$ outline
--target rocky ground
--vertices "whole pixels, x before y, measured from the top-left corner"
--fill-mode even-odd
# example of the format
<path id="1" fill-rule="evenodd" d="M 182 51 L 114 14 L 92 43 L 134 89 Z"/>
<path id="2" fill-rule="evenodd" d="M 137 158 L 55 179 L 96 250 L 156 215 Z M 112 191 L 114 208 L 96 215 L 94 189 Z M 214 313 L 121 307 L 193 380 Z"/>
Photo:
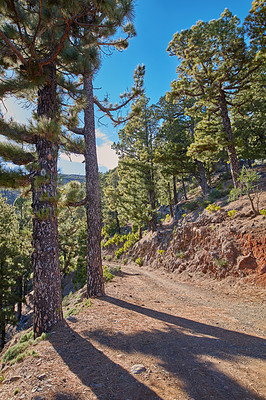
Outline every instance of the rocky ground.
<path id="1" fill-rule="evenodd" d="M 265 376 L 266 372 L 265 351 L 266 338 L 265 325 L 265 289 L 244 283 L 239 279 L 237 283 L 229 278 L 220 281 L 207 278 L 193 283 L 187 274 L 180 282 L 180 274 L 130 264 L 122 267 L 121 274 L 106 286 L 106 297 L 91 300 L 91 306 L 79 291 L 70 299 L 64 311 L 70 314 L 63 324 L 56 326 L 47 339 L 34 345 L 35 357 L 29 356 L 14 365 L 4 364 L 1 373 L 0 400 L 22 399 L 29 400 L 143 400 L 148 399 L 179 400 L 266 400 Z M 12 342 L 19 341 L 17 336 Z"/>

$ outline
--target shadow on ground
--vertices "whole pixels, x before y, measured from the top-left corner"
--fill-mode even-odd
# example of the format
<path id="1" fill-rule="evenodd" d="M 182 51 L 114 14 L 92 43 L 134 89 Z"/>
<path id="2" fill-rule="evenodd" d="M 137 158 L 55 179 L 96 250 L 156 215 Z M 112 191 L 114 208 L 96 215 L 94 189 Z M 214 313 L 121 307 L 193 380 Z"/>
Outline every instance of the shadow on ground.
<path id="1" fill-rule="evenodd" d="M 80 379 L 82 383 L 93 391 L 99 400 L 131 400 L 135 399 L 144 400 L 163 400 L 158 395 L 144 384 L 135 379 L 129 372 L 111 360 L 101 351 L 97 349 L 88 341 L 72 330 L 68 324 L 65 322 L 57 327 L 57 334 L 51 335 L 49 339 L 54 348 L 72 372 Z M 61 398 L 59 393 L 55 399 L 58 400 L 68 399 L 79 399 L 78 393 L 74 398 L 72 394 L 65 394 Z"/>
<path id="2" fill-rule="evenodd" d="M 134 334 L 112 334 L 99 330 L 91 332 L 83 332 L 84 336 L 92 337 L 100 343 L 111 348 L 129 353 L 138 352 L 156 357 L 161 360 L 160 365 L 167 371 L 179 378 L 183 383 L 183 389 L 195 400 L 226 400 L 230 399 L 241 400 L 265 400 L 265 398 L 241 386 L 234 377 L 228 375 L 217 368 L 217 360 L 223 360 L 237 362 L 237 358 L 243 356 L 263 360 L 263 350 L 266 344 L 266 340 L 261 338 L 193 321 L 129 303 L 106 295 L 101 300 L 134 312 L 165 322 L 165 327 L 161 330 L 156 329 L 144 331 Z M 136 394 L 134 399 L 144 399 Z M 122 396 L 115 399 L 124 399 Z M 214 365 L 212 359 L 216 361 Z"/>

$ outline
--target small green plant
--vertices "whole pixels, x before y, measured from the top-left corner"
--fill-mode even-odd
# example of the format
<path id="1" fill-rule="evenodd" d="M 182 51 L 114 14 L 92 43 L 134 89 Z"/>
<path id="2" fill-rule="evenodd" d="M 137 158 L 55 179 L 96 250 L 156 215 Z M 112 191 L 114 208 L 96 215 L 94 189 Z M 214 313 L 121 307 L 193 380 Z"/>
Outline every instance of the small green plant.
<path id="1" fill-rule="evenodd" d="M 168 213 L 165 217 L 165 222 L 168 223 L 170 219 L 171 218 L 169 214 Z"/>
<path id="2" fill-rule="evenodd" d="M 188 215 L 185 213 L 181 215 L 184 217 L 182 218 L 184 218 Z"/>
<path id="3" fill-rule="evenodd" d="M 64 297 L 62 301 L 62 305 L 63 307 L 67 307 L 70 303 L 71 301 L 71 299 L 73 295 L 72 290 L 68 295 L 64 296 Z"/>
<path id="4" fill-rule="evenodd" d="M 141 258 L 139 256 L 135 261 L 136 264 L 140 266 L 144 265 L 143 264 L 143 262 Z"/>
<path id="5" fill-rule="evenodd" d="M 106 283 L 111 281 L 114 277 L 114 276 L 110 271 L 108 266 L 106 265 L 104 265 L 103 268 L 103 275 L 105 282 Z"/>
<path id="6" fill-rule="evenodd" d="M 223 259 L 214 258 L 214 262 L 215 266 L 219 268 L 223 268 L 226 267 L 227 263 L 227 261 Z"/>
<path id="7" fill-rule="evenodd" d="M 259 176 L 256 171 L 243 167 L 239 176 L 238 181 L 238 187 L 231 190 L 229 196 L 229 201 L 233 201 L 239 198 L 240 196 L 247 195 L 250 202 L 251 208 L 255 216 L 260 213 L 259 208 L 259 202 L 261 193 L 258 186 Z"/>
<path id="8" fill-rule="evenodd" d="M 261 209 L 260 212 L 261 215 L 266 216 L 266 209 Z"/>
<path id="9" fill-rule="evenodd" d="M 208 212 L 209 213 L 215 212 L 220 210 L 222 208 L 219 206 L 214 205 L 216 204 L 209 204 L 206 208 L 206 209 Z"/>
<path id="10" fill-rule="evenodd" d="M 19 389 L 15 389 L 14 394 L 15 395 L 17 395 L 19 393 Z"/>
<path id="11" fill-rule="evenodd" d="M 0 374 L 0 383 L 4 381 L 5 377 L 3 373 L 1 376 Z"/>
<path id="12" fill-rule="evenodd" d="M 180 251 L 176 253 L 175 256 L 181 258 L 181 259 L 184 258 L 184 253 L 181 251 Z"/>
<path id="13" fill-rule="evenodd" d="M 160 256 L 161 255 L 165 253 L 165 250 L 161 249 L 162 250 L 157 250 L 157 252 Z"/>
<path id="14" fill-rule="evenodd" d="M 33 332 L 30 332 L 23 335 L 18 342 L 18 343 L 12 346 L 4 353 L 2 361 L 5 362 L 10 362 L 10 366 L 16 363 L 17 362 L 21 362 L 26 356 L 30 356 L 33 355 L 32 353 L 27 350 L 30 346 L 38 344 L 38 342 L 42 340 L 46 340 L 48 336 L 48 334 L 44 333 L 39 337 L 34 340 L 33 337 Z"/>
<path id="15" fill-rule="evenodd" d="M 236 210 L 233 209 L 228 211 L 228 215 L 230 218 L 234 218 L 236 214 Z"/>
<path id="16" fill-rule="evenodd" d="M 112 258 L 112 256 L 110 255 L 108 255 L 105 257 L 106 261 L 110 261 Z"/>

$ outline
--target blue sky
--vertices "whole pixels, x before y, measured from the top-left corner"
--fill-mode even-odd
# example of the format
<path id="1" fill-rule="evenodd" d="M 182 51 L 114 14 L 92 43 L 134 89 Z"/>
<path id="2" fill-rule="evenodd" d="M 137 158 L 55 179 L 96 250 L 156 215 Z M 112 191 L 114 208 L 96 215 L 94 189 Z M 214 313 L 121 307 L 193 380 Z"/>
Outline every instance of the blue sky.
<path id="1" fill-rule="evenodd" d="M 207 21 L 219 18 L 226 7 L 243 21 L 251 7 L 251 1 L 247 0 L 191 0 L 187 1 L 169 0 L 136 0 L 134 24 L 138 35 L 130 41 L 128 50 L 121 52 L 116 52 L 110 56 L 104 56 L 101 68 L 97 75 L 94 83 L 95 95 L 101 100 L 108 92 L 111 102 L 119 101 L 119 94 L 130 88 L 133 82 L 133 72 L 138 64 L 146 65 L 145 84 L 146 95 L 150 98 L 151 103 L 156 103 L 170 88 L 171 81 L 175 79 L 175 71 L 177 63 L 176 57 L 169 57 L 166 49 L 174 34 L 178 31 L 189 28 L 199 20 Z M 102 115 L 96 111 L 96 118 L 98 157 L 100 170 L 104 171 L 116 167 L 117 158 L 110 145 L 118 139 L 118 132 L 120 128 L 114 128 L 107 118 L 103 118 L 100 125 L 97 119 Z M 84 166 L 81 157 L 72 156 L 72 163 L 64 155 L 60 158 L 59 167 L 63 173 L 84 174 Z M 21 111 L 19 105 L 7 101 L 9 114 L 14 116 L 17 120 L 22 121 L 29 117 L 25 111 Z"/>

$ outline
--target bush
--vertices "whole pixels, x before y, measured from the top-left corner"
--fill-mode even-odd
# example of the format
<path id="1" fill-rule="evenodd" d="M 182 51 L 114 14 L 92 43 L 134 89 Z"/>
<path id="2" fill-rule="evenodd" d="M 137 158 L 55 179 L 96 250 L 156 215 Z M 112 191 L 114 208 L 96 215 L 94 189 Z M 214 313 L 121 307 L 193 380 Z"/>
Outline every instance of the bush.
<path id="1" fill-rule="evenodd" d="M 184 204 L 183 207 L 186 210 L 184 211 L 190 212 L 196 210 L 200 205 L 199 201 L 195 200 L 196 201 L 191 201 Z"/>
<path id="2" fill-rule="evenodd" d="M 106 283 L 111 281 L 114 277 L 114 276 L 110 271 L 107 265 L 104 265 L 103 268 L 103 276 Z"/>
<path id="3" fill-rule="evenodd" d="M 140 266 L 144 265 L 143 264 L 143 262 L 141 258 L 139 256 L 135 261 L 136 264 Z"/>

